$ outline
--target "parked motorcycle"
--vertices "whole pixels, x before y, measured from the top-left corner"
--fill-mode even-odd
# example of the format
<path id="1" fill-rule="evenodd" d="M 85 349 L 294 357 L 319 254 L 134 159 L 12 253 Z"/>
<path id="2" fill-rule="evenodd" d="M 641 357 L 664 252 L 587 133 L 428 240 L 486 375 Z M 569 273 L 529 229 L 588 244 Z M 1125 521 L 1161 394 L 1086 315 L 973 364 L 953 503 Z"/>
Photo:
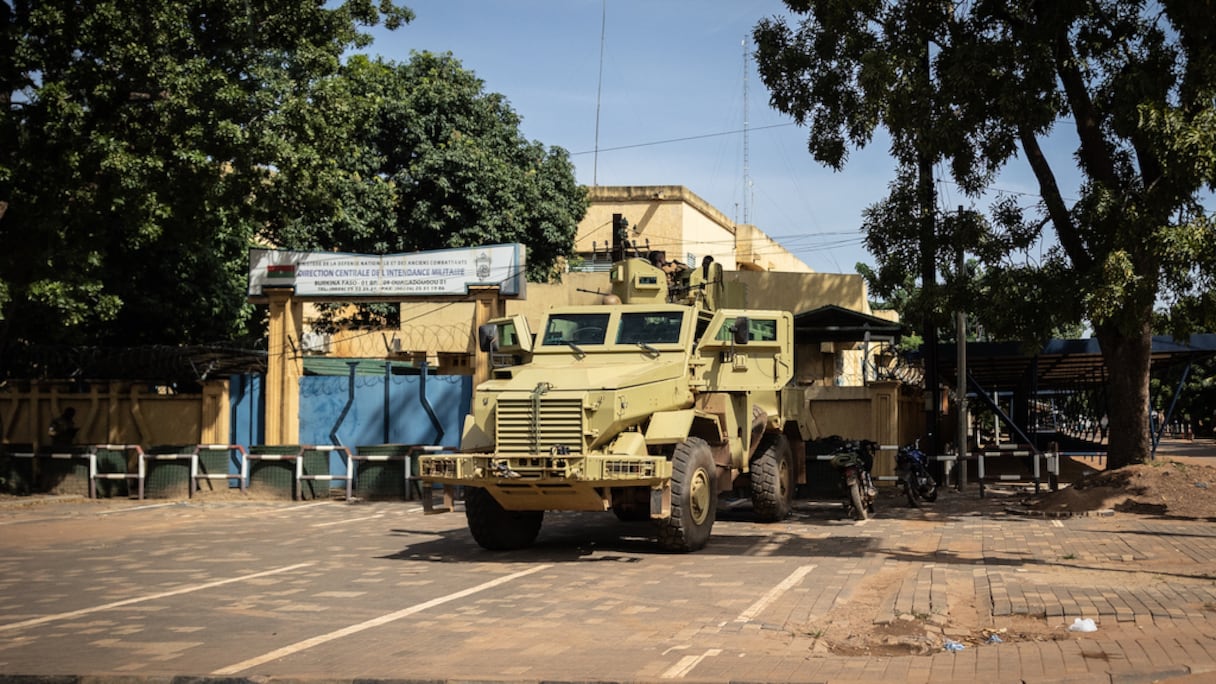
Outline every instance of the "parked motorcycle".
<path id="1" fill-rule="evenodd" d="M 842 487 L 845 491 L 845 512 L 856 520 L 865 520 L 874 510 L 873 504 L 877 496 L 877 491 L 871 475 L 874 454 L 878 446 L 876 442 L 864 440 L 845 443 L 835 454 L 830 462 L 840 475 Z"/>
<path id="2" fill-rule="evenodd" d="M 899 486 L 903 488 L 907 497 L 909 507 L 919 507 L 919 501 L 932 502 L 937 499 L 937 483 L 928 470 L 928 458 L 919 448 L 919 439 L 898 449 L 896 457 L 896 470 Z"/>

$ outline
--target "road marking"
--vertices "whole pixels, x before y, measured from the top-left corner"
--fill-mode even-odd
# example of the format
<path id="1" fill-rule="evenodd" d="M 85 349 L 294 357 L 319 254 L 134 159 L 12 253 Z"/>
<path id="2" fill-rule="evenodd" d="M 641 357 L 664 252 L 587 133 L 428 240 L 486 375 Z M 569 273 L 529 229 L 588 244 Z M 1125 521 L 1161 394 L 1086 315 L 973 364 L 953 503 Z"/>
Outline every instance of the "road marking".
<path id="1" fill-rule="evenodd" d="M 735 622 L 748 622 L 780 597 L 784 593 L 801 581 L 803 577 L 817 566 L 813 564 L 800 567 L 790 574 L 787 578 L 767 592 L 766 594 L 735 618 Z"/>
<path id="2" fill-rule="evenodd" d="M 1059 527 L 1064 527 L 1064 525 L 1062 521 L 1058 520 L 1052 520 L 1051 522 L 1052 526 Z"/>
<path id="3" fill-rule="evenodd" d="M 381 518 L 385 515 L 383 513 L 375 515 L 367 516 L 349 519 L 313 524 L 311 527 L 317 528 L 343 524 L 373 519 Z"/>
<path id="4" fill-rule="evenodd" d="M 213 676 L 228 676 L 299 652 L 318 645 L 344 637 L 375 627 L 381 626 L 451 601 L 475 594 L 551 567 L 551 564 L 545 564 L 495 579 L 473 587 L 440 597 L 391 613 L 324 634 L 310 638 L 212 672 Z"/>
<path id="5" fill-rule="evenodd" d="M 135 511 L 161 508 L 165 507 L 182 505 L 179 503 L 175 502 L 173 503 L 153 504 L 137 506 L 133 507 L 99 511 L 97 515 L 105 515 Z"/>
<path id="6" fill-rule="evenodd" d="M 189 586 L 174 590 L 123 600 L 102 605 L 68 612 L 55 614 L 4 625 L 0 625 L 0 631 L 6 631 L 70 618 L 132 604 L 184 594 L 242 581 L 281 573 L 315 564 L 308 562 L 222 580 L 196 585 Z"/>
<path id="7" fill-rule="evenodd" d="M 688 644 L 681 644 L 670 647 L 663 651 L 661 655 L 665 656 L 673 651 L 678 650 L 682 650 L 692 647 Z"/>
<path id="8" fill-rule="evenodd" d="M 324 506 L 332 504 L 330 501 L 319 501 L 308 504 L 302 504 L 289 507 L 292 512 L 308 508 L 319 506 Z"/>
<path id="9" fill-rule="evenodd" d="M 721 649 L 709 649 L 703 654 L 696 656 L 686 656 L 662 674 L 661 678 L 665 679 L 682 678 L 698 665 L 703 660 L 707 657 L 721 654 Z"/>

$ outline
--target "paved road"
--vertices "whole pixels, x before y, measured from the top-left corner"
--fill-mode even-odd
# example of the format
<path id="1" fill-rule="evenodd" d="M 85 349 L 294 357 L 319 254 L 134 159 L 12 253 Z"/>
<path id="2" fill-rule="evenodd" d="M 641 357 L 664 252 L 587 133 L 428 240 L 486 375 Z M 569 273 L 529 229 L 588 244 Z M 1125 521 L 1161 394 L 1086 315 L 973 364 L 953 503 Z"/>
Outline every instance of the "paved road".
<path id="1" fill-rule="evenodd" d="M 511 553 L 485 553 L 469 539 L 462 514 L 424 515 L 416 502 L 379 503 L 238 501 L 219 499 L 167 502 L 61 500 L 0 504 L 0 681 L 24 675 L 85 675 L 126 682 L 159 681 L 175 676 L 271 680 L 412 679 L 438 681 L 672 681 L 1146 682 L 1165 677 L 1216 677 L 1216 529 L 1211 522 L 1124 516 L 1045 519 L 999 514 L 945 514 L 889 506 L 864 525 L 842 520 L 835 505 L 801 505 L 792 519 L 775 525 L 756 525 L 742 512 L 719 521 L 709 548 L 686 556 L 658 552 L 648 524 L 620 524 L 609 514 L 550 514 L 535 548 Z M 814 626 L 855 607 L 872 633 L 904 636 L 854 656 L 825 651 Z M 1039 622 L 1054 638 L 974 645 L 956 653 L 942 649 L 947 639 L 962 639 L 951 623 L 970 609 L 992 627 Z M 1076 617 L 1095 618 L 1099 631 L 1080 635 L 1062 629 Z"/>

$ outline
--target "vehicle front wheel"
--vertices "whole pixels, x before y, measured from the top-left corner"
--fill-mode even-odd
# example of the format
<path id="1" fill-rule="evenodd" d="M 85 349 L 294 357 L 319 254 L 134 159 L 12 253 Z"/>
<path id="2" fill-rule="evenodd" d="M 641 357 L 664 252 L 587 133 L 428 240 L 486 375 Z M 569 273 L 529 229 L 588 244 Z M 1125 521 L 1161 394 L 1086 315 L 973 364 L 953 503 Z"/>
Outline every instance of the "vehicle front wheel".
<path id="1" fill-rule="evenodd" d="M 868 518 L 867 507 L 864 502 L 861 490 L 861 483 L 856 480 L 849 484 L 849 492 L 853 515 L 856 520 L 863 521 Z"/>
<path id="2" fill-rule="evenodd" d="M 699 550 L 707 544 L 716 515 L 717 497 L 716 469 L 709 446 L 702 438 L 689 437 L 675 449 L 672 459 L 671 500 L 671 516 L 658 522 L 658 540 L 665 550 L 686 552 Z"/>
<path id="3" fill-rule="evenodd" d="M 538 535 L 543 519 L 543 511 L 507 511 L 484 488 L 467 487 L 465 491 L 465 510 L 469 529 L 475 541 L 485 549 L 498 551 L 523 548 L 532 544 Z"/>

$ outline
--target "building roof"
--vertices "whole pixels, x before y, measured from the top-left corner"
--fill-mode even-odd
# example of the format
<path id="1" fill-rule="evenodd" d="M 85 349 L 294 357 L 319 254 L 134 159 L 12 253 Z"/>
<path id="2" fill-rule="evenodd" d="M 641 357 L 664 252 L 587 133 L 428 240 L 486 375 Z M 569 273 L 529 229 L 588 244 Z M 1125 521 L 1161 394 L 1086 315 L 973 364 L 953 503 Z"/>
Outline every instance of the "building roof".
<path id="1" fill-rule="evenodd" d="M 1068 340 L 1052 339 L 1037 352 L 1028 351 L 1018 343 L 970 342 L 966 344 L 966 366 L 968 375 L 987 391 L 1012 391 L 1020 387 L 1031 387 L 1040 391 L 1071 389 L 1104 382 L 1107 374 L 1106 365 L 1097 338 Z M 1182 342 L 1163 336 L 1153 336 L 1151 354 L 1152 372 L 1156 373 L 1195 359 L 1216 355 L 1216 334 L 1200 334 Z M 958 381 L 957 345 L 951 343 L 938 345 L 938 367 L 940 379 L 950 384 Z"/>
<path id="2" fill-rule="evenodd" d="M 867 339 L 874 340 L 894 340 L 902 336 L 904 328 L 900 323 L 835 305 L 826 305 L 815 309 L 796 314 L 794 318 L 795 340 L 800 343 L 808 343 L 826 341 L 861 342 Z"/>

